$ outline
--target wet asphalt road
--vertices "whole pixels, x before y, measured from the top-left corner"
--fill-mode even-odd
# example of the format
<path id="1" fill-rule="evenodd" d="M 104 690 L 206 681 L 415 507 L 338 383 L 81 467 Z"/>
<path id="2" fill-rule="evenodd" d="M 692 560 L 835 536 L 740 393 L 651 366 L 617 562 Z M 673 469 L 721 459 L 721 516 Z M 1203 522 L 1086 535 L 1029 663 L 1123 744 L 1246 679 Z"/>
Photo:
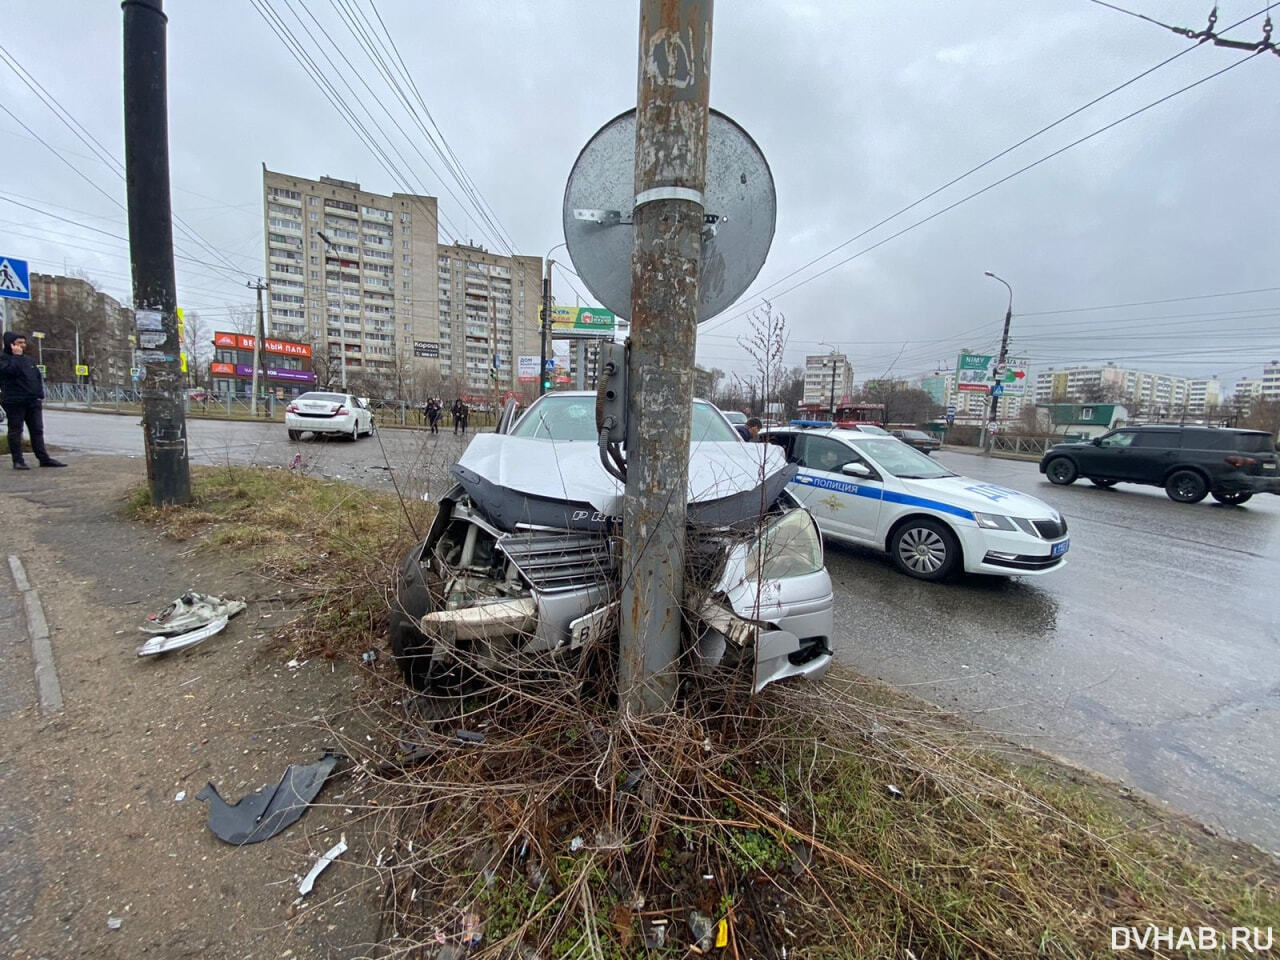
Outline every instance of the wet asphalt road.
<path id="1" fill-rule="evenodd" d="M 898 574 L 887 559 L 869 550 L 829 545 L 826 561 L 836 587 L 838 659 L 866 674 L 882 678 L 992 730 L 1113 777 L 1225 832 L 1280 853 L 1280 619 L 1275 612 L 1280 584 L 1280 496 L 1259 496 L 1243 507 L 1174 504 L 1159 489 L 1130 486 L 1101 491 L 1084 482 L 1063 488 L 1044 482 L 1034 463 L 943 452 L 937 458 L 957 472 L 1031 493 L 1057 507 L 1067 519 L 1072 543 L 1067 567 L 1036 578 L 972 578 L 945 585 L 923 584 Z M 368 440 L 288 443 L 282 425 L 191 420 L 189 426 L 191 457 L 200 463 L 253 463 L 284 468 L 299 454 L 298 470 L 390 491 L 389 462 L 407 496 L 436 495 L 450 483 L 447 470 L 464 447 L 445 427 L 436 438 L 421 431 L 383 430 Z M 47 410 L 49 441 L 71 452 L 142 455 L 138 419 Z"/>
<path id="2" fill-rule="evenodd" d="M 837 629 L 845 632 L 839 658 L 860 671 L 908 689 L 988 728 L 1116 778 L 1212 826 L 1280 852 L 1280 628 L 1274 591 L 1280 586 L 1280 496 L 1256 497 L 1245 507 L 1175 504 L 1160 489 L 1127 485 L 1104 491 L 1084 482 L 1057 488 L 1040 477 L 1036 464 L 946 452 L 937 459 L 957 472 L 1031 493 L 1055 506 L 1067 518 L 1072 545 L 1066 567 L 1036 578 L 966 578 L 949 585 L 922 584 L 899 575 L 887 559 L 867 550 L 829 546 L 826 559 L 837 590 Z"/>

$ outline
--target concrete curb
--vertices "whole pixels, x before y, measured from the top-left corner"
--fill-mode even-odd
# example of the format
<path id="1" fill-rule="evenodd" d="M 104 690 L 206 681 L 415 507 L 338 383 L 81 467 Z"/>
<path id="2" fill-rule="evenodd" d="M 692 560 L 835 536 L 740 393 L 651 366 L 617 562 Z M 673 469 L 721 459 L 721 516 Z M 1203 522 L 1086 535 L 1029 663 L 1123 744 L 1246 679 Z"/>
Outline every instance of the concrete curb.
<path id="1" fill-rule="evenodd" d="M 27 623 L 27 630 L 35 663 L 35 676 L 38 699 L 42 712 L 47 714 L 61 711 L 63 706 L 62 693 L 54 662 L 48 626 L 37 590 L 31 586 L 19 557 L 10 554 L 8 561 L 14 583 L 22 595 Z"/>

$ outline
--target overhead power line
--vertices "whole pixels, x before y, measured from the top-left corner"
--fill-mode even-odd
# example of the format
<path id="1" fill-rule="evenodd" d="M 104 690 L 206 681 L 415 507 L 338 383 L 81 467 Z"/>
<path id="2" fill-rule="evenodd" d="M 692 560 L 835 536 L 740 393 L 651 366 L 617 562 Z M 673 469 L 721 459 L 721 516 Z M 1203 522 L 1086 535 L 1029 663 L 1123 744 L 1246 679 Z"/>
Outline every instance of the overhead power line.
<path id="1" fill-rule="evenodd" d="M 1176 90 L 1095 130 L 979 189 L 808 277 L 772 295 L 770 299 L 776 299 L 827 274 L 834 270 L 927 223 L 969 201 L 1094 138 L 1170 100 L 1228 72 L 1260 55 L 1255 53 Z M 710 324 L 707 329 L 715 329 L 750 312 L 753 307 Z M 873 227 L 858 236 L 865 236 Z M 794 276 L 797 270 L 787 276 Z"/>
<path id="2" fill-rule="evenodd" d="M 837 252 L 923 203 L 947 189 L 962 181 L 1026 144 L 1097 104 L 1132 85 L 1190 52 L 1191 48 L 1187 48 L 1160 62 L 1057 119 L 952 179 L 832 248 L 753 293 L 751 297 L 763 299 L 763 294 Z M 733 320 L 738 319 L 755 309 L 757 305 L 745 309 L 716 322 L 710 329 L 717 328 Z M 1266 12 L 1266 7 L 1238 21 L 1226 30 L 1233 29 Z M 1015 176 L 1037 164 L 1031 164 L 1010 176 Z M 988 187 L 963 199 L 961 203 L 978 195 Z M 948 211 L 958 204 L 954 204 L 933 215 L 935 216 Z M 816 279 L 829 271 L 825 270 L 805 281 Z M 928 221 L 931 217 L 912 225 L 911 229 Z M 781 293 L 789 292 L 801 284 L 796 284 Z M 1062 149 L 1064 150 L 1084 141 L 1080 140 Z M 839 266 L 854 258 L 849 258 L 835 265 Z M 1056 155 L 1055 152 L 1037 163 Z M 995 186 L 1005 181 L 1001 180 L 990 186 Z M 870 251 L 871 247 L 854 256 Z M 900 236 L 901 232 L 893 236 Z M 1103 130 L 1110 128 L 1105 126 Z M 1121 122 L 1126 118 L 1121 118 Z"/>
<path id="3" fill-rule="evenodd" d="M 36 97 L 47 110 L 66 127 L 102 162 L 123 182 L 125 178 L 124 165 L 39 82 L 7 49 L 0 45 L 0 58 Z M 238 280 L 247 274 L 233 263 L 178 215 L 173 214 L 172 219 L 177 229 L 206 254 L 221 262 L 207 264 L 212 268 L 225 270 Z M 76 174 L 123 211 L 125 207 L 118 199 L 105 190 L 51 144 L 36 133 L 4 105 L 0 104 L 2 109 L 40 143 Z"/>
<path id="4" fill-rule="evenodd" d="M 1070 308 L 1046 311 L 1022 312 L 1018 314 L 1019 318 L 1057 315 L 1134 307 L 1172 303 L 1274 292 L 1280 291 L 1280 286 L 1247 290 L 1140 301 L 1115 304 Z"/>

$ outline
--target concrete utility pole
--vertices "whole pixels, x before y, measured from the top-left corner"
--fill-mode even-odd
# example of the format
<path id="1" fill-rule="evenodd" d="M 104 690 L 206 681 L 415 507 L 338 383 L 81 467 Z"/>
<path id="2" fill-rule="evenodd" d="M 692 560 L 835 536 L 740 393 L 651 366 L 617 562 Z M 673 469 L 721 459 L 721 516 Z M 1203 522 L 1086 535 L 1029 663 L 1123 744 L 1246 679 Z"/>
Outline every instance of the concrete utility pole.
<path id="1" fill-rule="evenodd" d="M 186 425 L 181 395 L 182 379 L 176 311 L 176 286 L 173 253 L 167 124 L 166 27 L 161 0 L 123 0 L 124 121 L 129 239 L 140 358 L 147 369 L 141 388 L 148 481 L 153 505 L 189 503 L 191 495 Z"/>
<path id="2" fill-rule="evenodd" d="M 251 381 L 251 394 L 250 411 L 252 416 L 257 416 L 258 410 L 259 369 L 261 361 L 261 353 L 264 347 L 264 315 L 262 293 L 266 286 L 260 277 L 256 282 L 247 282 L 246 286 L 255 290 L 257 303 L 253 356 L 253 367 Z"/>
<path id="3" fill-rule="evenodd" d="M 619 681 L 620 709 L 635 714 L 663 711 L 673 703 L 677 685 L 676 664 L 680 654 L 686 523 L 688 458 L 704 208 L 713 0 L 641 0 L 631 303 L 630 399 L 623 529 Z"/>
<path id="4" fill-rule="evenodd" d="M 1003 372 L 1007 366 L 1007 355 L 1011 318 L 1012 296 L 1012 288 L 1006 281 L 989 271 L 985 271 L 984 275 L 1005 285 L 1008 292 L 1008 304 L 1004 321 L 1001 345 L 996 365 L 995 383 L 1003 383 Z M 983 445 L 984 450 L 989 452 L 992 447 L 998 408 L 999 396 L 993 393 L 990 400 L 988 427 Z"/>

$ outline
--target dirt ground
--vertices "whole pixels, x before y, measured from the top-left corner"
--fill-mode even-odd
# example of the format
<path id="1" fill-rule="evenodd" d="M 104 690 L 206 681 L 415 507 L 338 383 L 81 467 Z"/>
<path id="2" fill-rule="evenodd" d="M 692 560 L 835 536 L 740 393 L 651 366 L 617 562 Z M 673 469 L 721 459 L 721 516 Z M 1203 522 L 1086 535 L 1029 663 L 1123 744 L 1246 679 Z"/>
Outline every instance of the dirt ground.
<path id="1" fill-rule="evenodd" d="M 0 752 L 0 955 L 14 958 L 318 958 L 363 956 L 378 934 L 377 881 L 362 865 L 374 859 L 366 845 L 352 780 L 335 777 L 300 822 L 268 841 L 239 848 L 222 843 L 206 827 L 207 806 L 194 796 L 210 780 L 229 803 L 278 780 L 289 763 L 311 763 L 336 742 L 332 730 L 353 722 L 349 710 L 364 680 L 344 665 L 314 660 L 290 669 L 291 650 L 272 641 L 273 633 L 291 614 L 287 595 L 231 558 L 212 568 L 203 555 L 119 514 L 127 491 L 145 478 L 141 460 L 94 457 L 74 460 L 69 470 L 5 471 L 0 496 L 2 556 L 18 556 L 43 603 L 64 700 L 62 712 L 44 716 L 38 707 L 21 597 L 6 566 L 0 577 L 0 715 L 5 733 Z M 136 658 L 140 622 L 187 589 L 248 598 L 250 606 L 221 634 L 188 651 L 146 660 Z M 344 832 L 351 850 L 321 876 L 307 901 L 298 906 L 297 880 Z"/>

